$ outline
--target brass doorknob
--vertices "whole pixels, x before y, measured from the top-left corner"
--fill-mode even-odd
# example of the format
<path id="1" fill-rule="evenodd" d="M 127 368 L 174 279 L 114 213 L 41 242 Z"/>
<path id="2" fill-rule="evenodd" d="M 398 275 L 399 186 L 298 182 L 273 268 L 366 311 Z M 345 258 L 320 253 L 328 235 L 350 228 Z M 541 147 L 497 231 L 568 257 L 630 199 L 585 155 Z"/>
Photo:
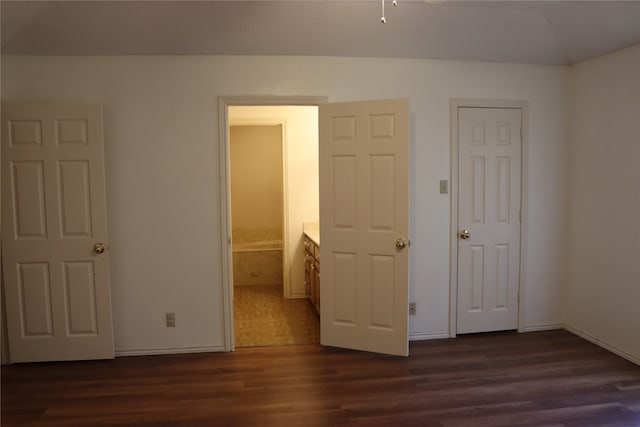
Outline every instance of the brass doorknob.
<path id="1" fill-rule="evenodd" d="M 402 238 L 398 238 L 395 242 L 395 247 L 399 249 L 404 249 L 408 245 L 408 241 L 406 239 Z"/>
<path id="2" fill-rule="evenodd" d="M 470 233 L 467 229 L 460 231 L 459 236 L 462 240 L 468 240 L 470 237 Z"/>
<path id="3" fill-rule="evenodd" d="M 98 242 L 99 243 L 95 243 L 93 247 L 93 251 L 97 254 L 100 254 L 106 251 L 106 246 L 104 243 Z"/>

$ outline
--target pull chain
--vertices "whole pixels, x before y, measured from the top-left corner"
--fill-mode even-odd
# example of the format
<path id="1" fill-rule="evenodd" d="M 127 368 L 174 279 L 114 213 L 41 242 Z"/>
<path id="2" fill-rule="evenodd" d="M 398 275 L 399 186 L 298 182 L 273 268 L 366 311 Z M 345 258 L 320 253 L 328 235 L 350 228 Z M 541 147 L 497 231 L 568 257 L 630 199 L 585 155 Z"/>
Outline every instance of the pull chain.
<path id="1" fill-rule="evenodd" d="M 382 14 L 381 19 L 381 23 L 386 24 L 385 11 L 385 0 L 381 0 L 381 8 Z M 397 7 L 398 3 L 397 4 L 397 0 L 393 0 L 392 3 L 394 7 Z"/>

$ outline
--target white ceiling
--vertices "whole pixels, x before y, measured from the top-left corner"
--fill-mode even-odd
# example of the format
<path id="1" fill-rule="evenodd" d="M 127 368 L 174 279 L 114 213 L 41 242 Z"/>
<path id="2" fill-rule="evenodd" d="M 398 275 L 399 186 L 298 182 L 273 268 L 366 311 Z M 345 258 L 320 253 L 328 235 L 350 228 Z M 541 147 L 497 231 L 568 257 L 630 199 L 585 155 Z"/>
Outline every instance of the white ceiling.
<path id="1" fill-rule="evenodd" d="M 380 0 L 229 1 L 113 1 L 1 1 L 1 47 L 4 54 L 91 55 L 174 54 L 300 55 L 423 58 L 552 64 L 571 64 L 640 43 L 640 1 L 509 1 L 399 0 L 398 8 L 393 8 L 389 0 L 385 0 L 387 24 L 380 23 L 381 5 Z"/>

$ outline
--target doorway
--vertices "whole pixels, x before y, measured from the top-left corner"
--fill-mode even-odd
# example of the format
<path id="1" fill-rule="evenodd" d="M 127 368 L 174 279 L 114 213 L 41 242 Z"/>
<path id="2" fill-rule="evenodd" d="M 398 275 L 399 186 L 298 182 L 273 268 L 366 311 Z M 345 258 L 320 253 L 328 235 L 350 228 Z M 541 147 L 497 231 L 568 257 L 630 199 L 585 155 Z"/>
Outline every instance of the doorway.
<path id="1" fill-rule="evenodd" d="M 237 104 L 226 104 L 227 141 L 221 147 L 226 165 L 227 206 L 222 206 L 223 215 L 227 212 L 227 229 L 230 247 L 225 248 L 228 255 L 228 289 L 231 302 L 227 307 L 233 315 L 232 330 L 233 338 L 232 347 L 266 346 L 319 343 L 319 318 L 308 301 L 305 289 L 304 264 L 303 223 L 318 223 L 317 122 L 317 106 L 262 104 Z"/>
<path id="2" fill-rule="evenodd" d="M 300 273 L 304 276 L 303 245 L 287 245 L 288 239 L 303 240 L 303 227 L 315 225 L 316 233 L 320 222 L 329 226 L 329 235 L 322 231 L 321 256 L 323 260 L 323 275 L 335 290 L 352 295 L 356 287 L 353 261 L 348 266 L 341 262 L 345 253 L 351 262 L 358 256 L 367 266 L 357 283 L 363 294 L 356 305 L 353 297 L 346 301 L 322 285 L 320 309 L 322 320 L 321 344 L 325 345 L 399 355 L 408 355 L 408 266 L 406 252 L 408 245 L 408 156 L 408 99 L 360 101 L 328 104 L 323 97 L 253 97 L 219 97 L 221 222 L 223 267 L 221 273 L 223 294 L 225 349 L 232 352 L 235 346 L 234 337 L 231 234 L 229 166 L 229 111 L 237 106 L 294 106 L 307 105 L 316 107 L 318 146 L 327 148 L 313 162 L 306 165 L 285 161 L 285 183 L 299 185 L 307 181 L 286 176 L 294 170 L 299 173 L 317 177 L 316 183 L 284 192 L 285 215 L 283 247 L 285 295 L 307 297 L 304 280 L 294 281 L 294 269 L 300 268 Z M 373 247 L 363 240 L 364 234 L 348 241 L 371 249 L 366 253 L 339 247 L 345 240 L 335 240 L 330 232 L 344 225 L 343 219 L 353 218 L 354 211 L 343 211 L 354 205 L 350 202 L 343 205 L 342 201 L 348 199 L 349 189 L 363 190 L 366 195 L 358 205 L 358 228 L 369 234 L 377 231 L 381 238 Z M 311 222 L 305 217 L 293 219 L 291 195 L 304 196 L 310 193 L 323 195 L 323 209 L 321 214 L 319 197 L 314 197 L 315 201 L 300 204 L 322 218 Z M 337 329 L 326 328 L 331 323 L 345 323 L 344 313 L 357 320 L 357 327 Z M 342 176 L 354 182 L 355 164 L 361 164 L 357 187 L 342 184 Z M 291 279 L 288 287 L 286 263 L 300 248 L 300 262 L 291 261 Z M 354 144 L 361 148 L 346 156 L 331 151 L 339 146 L 352 149 Z M 288 148 L 305 145 L 285 143 L 285 160 L 289 158 Z M 285 141 L 294 141 L 285 125 Z M 365 340 L 359 338 L 362 329 L 367 329 Z M 328 221 L 332 217 L 340 223 Z M 311 167 L 320 169 L 311 173 Z"/>

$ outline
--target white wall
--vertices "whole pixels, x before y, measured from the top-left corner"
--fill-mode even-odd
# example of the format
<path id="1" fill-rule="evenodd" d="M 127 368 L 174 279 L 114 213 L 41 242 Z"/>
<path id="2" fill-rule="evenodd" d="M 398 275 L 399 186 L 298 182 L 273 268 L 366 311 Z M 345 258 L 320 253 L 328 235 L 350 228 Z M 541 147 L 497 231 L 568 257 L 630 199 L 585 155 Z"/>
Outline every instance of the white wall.
<path id="1" fill-rule="evenodd" d="M 287 202 L 285 220 L 287 221 L 289 234 L 284 255 L 288 256 L 289 274 L 288 296 L 296 298 L 305 297 L 304 269 L 303 222 L 319 222 L 318 134 L 318 108 L 314 106 L 229 106 L 228 111 L 229 123 L 236 124 L 284 123 L 284 132 L 286 191 Z"/>
<path id="2" fill-rule="evenodd" d="M 302 57 L 216 57 L 212 56 L 80 57 L 7 57 L 2 62 L 2 102 L 90 102 L 104 105 L 104 117 L 108 212 L 111 246 L 111 272 L 116 350 L 122 352 L 174 349 L 221 349 L 224 343 L 222 302 L 217 97 L 223 95 L 327 95 L 330 101 L 407 97 L 410 105 L 410 237 L 412 244 L 410 259 L 410 294 L 419 314 L 411 317 L 410 329 L 414 338 L 442 337 L 448 335 L 450 196 L 438 194 L 438 180 L 450 178 L 449 98 L 490 98 L 528 100 L 530 105 L 528 242 L 525 248 L 526 326 L 533 329 L 562 324 L 562 288 L 565 277 L 566 183 L 566 67 L 423 60 Z M 176 312 L 177 328 L 164 327 L 164 312 Z"/>
<path id="3" fill-rule="evenodd" d="M 640 362 L 640 66 L 640 45 L 575 65 L 570 70 L 570 95 L 571 127 L 569 265 L 566 320 L 568 328 Z"/>

